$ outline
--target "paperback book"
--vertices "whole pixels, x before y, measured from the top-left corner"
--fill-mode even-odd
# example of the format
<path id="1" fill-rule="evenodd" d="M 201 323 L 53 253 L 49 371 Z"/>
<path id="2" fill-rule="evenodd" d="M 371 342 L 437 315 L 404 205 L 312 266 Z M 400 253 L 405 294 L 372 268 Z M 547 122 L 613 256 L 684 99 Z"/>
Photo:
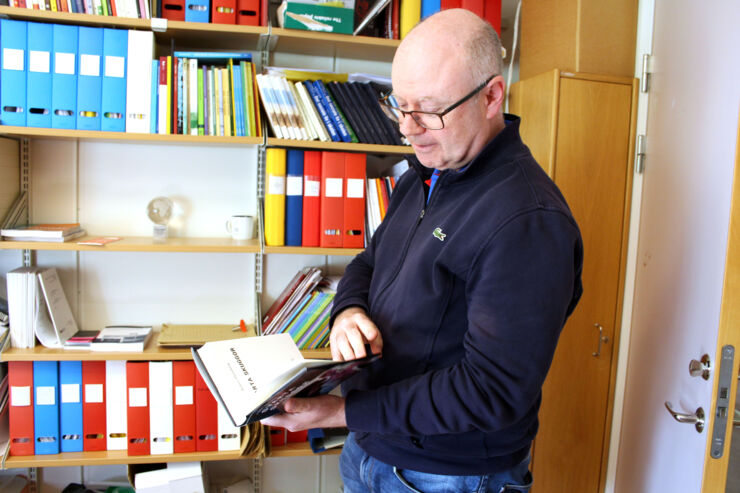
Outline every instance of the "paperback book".
<path id="1" fill-rule="evenodd" d="M 142 352 L 152 333 L 152 326 L 125 325 L 105 326 L 91 342 L 90 347 L 91 351 L 134 352 Z"/>
<path id="2" fill-rule="evenodd" d="M 370 355 L 365 358 L 349 361 L 312 360 L 304 359 L 289 334 L 282 334 L 209 342 L 198 349 L 191 349 L 196 366 L 211 392 L 236 426 L 243 426 L 281 412 L 285 401 L 292 397 L 311 397 L 328 393 L 339 384 L 379 357 L 379 355 Z"/>

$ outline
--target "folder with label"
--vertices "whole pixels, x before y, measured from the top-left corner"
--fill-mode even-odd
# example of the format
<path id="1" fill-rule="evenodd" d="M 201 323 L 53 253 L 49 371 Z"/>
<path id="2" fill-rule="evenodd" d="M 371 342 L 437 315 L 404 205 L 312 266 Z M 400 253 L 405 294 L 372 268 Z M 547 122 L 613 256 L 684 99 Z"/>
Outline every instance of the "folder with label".
<path id="1" fill-rule="evenodd" d="M 365 213 L 365 199 L 366 155 L 358 153 L 345 153 L 344 211 L 343 232 L 343 248 L 364 248 Z"/>
<path id="2" fill-rule="evenodd" d="M 67 129 L 76 129 L 77 87 L 77 68 L 78 36 L 79 28 L 75 25 L 53 24 L 53 31 L 51 106 L 52 110 L 51 121 L 52 128 Z"/>
<path id="3" fill-rule="evenodd" d="M 169 20 L 176 21 L 185 21 L 185 0 L 162 0 L 162 17 Z"/>
<path id="4" fill-rule="evenodd" d="M 236 0 L 212 0 L 212 23 L 229 24 L 236 24 Z"/>
<path id="5" fill-rule="evenodd" d="M 304 150 L 289 149 L 287 153 L 286 178 L 285 221 L 285 246 L 301 246 L 302 242 L 303 199 L 304 155 Z"/>
<path id="6" fill-rule="evenodd" d="M 173 443 L 173 368 L 172 361 L 150 361 L 149 366 L 149 389 L 150 401 L 149 405 L 150 425 L 150 451 L 151 455 L 160 454 L 174 454 Z"/>
<path id="7" fill-rule="evenodd" d="M 8 377 L 10 398 L 9 423 L 10 456 L 17 456 L 34 455 L 34 429 L 33 396 L 33 363 L 29 361 L 9 361 L 8 366 Z"/>
<path id="8" fill-rule="evenodd" d="M 153 75 L 154 41 L 154 33 L 150 31 L 129 30 L 128 34 L 126 64 L 127 62 L 126 85 L 126 116 L 125 131 L 131 133 L 157 133 L 151 131 L 152 114 L 152 93 L 151 89 L 153 77 L 156 76 L 158 86 L 158 72 Z"/>
<path id="9" fill-rule="evenodd" d="M 324 151 L 322 154 L 320 224 L 320 246 L 340 248 L 343 246 L 344 198 L 345 157 L 343 152 L 332 152 Z"/>
<path id="10" fill-rule="evenodd" d="M 27 126 L 34 127 L 51 128 L 52 84 L 51 61 L 53 29 L 51 24 L 28 22 L 27 27 L 28 69 L 27 74 Z"/>
<path id="11" fill-rule="evenodd" d="M 59 361 L 60 406 L 59 410 L 60 432 L 60 452 L 83 452 L 83 416 L 82 393 L 82 370 L 81 361 Z"/>
<path id="12" fill-rule="evenodd" d="M 78 36 L 78 70 L 77 99 L 77 130 L 101 130 L 102 68 L 103 44 L 103 28 L 80 26 Z"/>
<path id="13" fill-rule="evenodd" d="M 3 50 L 0 54 L 0 121 L 3 125 L 26 126 L 27 100 L 26 89 L 27 67 L 27 58 L 26 54 L 27 46 L 27 22 L 7 19 L 0 19 L 0 46 Z"/>
<path id="14" fill-rule="evenodd" d="M 35 455 L 48 455 L 60 453 L 59 426 L 59 384 L 58 365 L 57 361 L 33 361 L 34 401 L 34 410 L 33 414 L 35 443 L 34 448 Z"/>
<path id="15" fill-rule="evenodd" d="M 321 151 L 304 151 L 304 173 L 303 200 L 302 243 L 302 247 L 319 247 L 320 202 L 321 178 Z"/>
<path id="16" fill-rule="evenodd" d="M 106 450 L 106 415 L 105 392 L 105 361 L 82 361 L 83 402 L 83 451 L 101 451 Z"/>
<path id="17" fill-rule="evenodd" d="M 283 246 L 285 243 L 285 193 L 286 171 L 286 150 L 277 148 L 268 148 L 266 152 L 266 164 L 267 184 L 265 194 L 264 217 L 265 215 L 265 243 L 269 246 Z"/>
<path id="18" fill-rule="evenodd" d="M 107 450 L 127 450 L 127 421 L 126 398 L 126 362 L 122 360 L 106 360 L 106 375 L 106 446 Z"/>
<path id="19" fill-rule="evenodd" d="M 101 98 L 101 131 L 125 132 L 126 124 L 126 108 L 127 82 L 126 75 L 128 44 L 128 30 L 114 29 L 104 28 L 103 33 L 103 64 Z M 146 84 L 139 90 L 145 91 Z"/>
<path id="20" fill-rule="evenodd" d="M 240 25 L 247 25 L 258 26 L 260 17 L 260 0 L 237 0 L 237 4 L 236 23 Z"/>
<path id="21" fill-rule="evenodd" d="M 208 23 L 210 15 L 210 0 L 185 0 L 185 21 L 190 22 Z"/>
<path id="22" fill-rule="evenodd" d="M 218 450 L 218 404 L 199 372 L 196 372 L 195 398 L 196 408 L 196 449 L 198 452 Z"/>
<path id="23" fill-rule="evenodd" d="M 196 369 L 193 361 L 173 361 L 173 427 L 174 453 L 195 452 L 196 448 L 196 435 L 195 418 L 196 414 L 195 397 L 195 379 Z"/>
<path id="24" fill-rule="evenodd" d="M 218 443 L 217 447 L 219 451 L 231 451 L 240 449 L 240 428 L 234 425 L 229 415 L 222 406 L 218 406 L 217 410 L 218 432 Z"/>
<path id="25" fill-rule="evenodd" d="M 150 448 L 149 381 L 149 372 L 148 368 L 149 362 L 133 361 L 126 361 L 127 403 L 127 427 L 128 455 L 149 455 Z"/>

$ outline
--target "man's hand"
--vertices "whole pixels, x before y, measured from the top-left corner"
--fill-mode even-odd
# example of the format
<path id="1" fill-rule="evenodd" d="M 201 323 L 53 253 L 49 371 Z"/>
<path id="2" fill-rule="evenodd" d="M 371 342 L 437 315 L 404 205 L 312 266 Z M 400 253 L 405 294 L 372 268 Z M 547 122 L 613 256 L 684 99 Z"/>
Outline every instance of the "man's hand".
<path id="1" fill-rule="evenodd" d="M 341 312 L 336 318 L 331 330 L 330 345 L 333 361 L 348 361 L 366 356 L 365 343 L 370 344 L 372 353 L 377 354 L 381 353 L 383 344 L 382 338 L 379 330 L 361 307 L 349 307 Z"/>
<path id="2" fill-rule="evenodd" d="M 346 421 L 344 407 L 344 398 L 333 395 L 323 395 L 318 397 L 308 398 L 291 398 L 284 403 L 284 413 L 275 415 L 261 420 L 262 424 L 270 426 L 282 427 L 292 432 L 313 428 L 327 428 L 346 427 Z"/>

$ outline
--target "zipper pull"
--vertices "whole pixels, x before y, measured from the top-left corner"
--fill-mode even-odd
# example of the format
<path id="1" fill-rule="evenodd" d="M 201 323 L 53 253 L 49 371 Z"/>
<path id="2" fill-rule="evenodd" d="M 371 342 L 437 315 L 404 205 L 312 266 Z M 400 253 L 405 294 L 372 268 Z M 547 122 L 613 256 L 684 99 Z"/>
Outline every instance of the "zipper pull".
<path id="1" fill-rule="evenodd" d="M 425 214 L 425 209 L 426 208 L 422 209 L 419 217 L 419 220 L 422 220 Z"/>

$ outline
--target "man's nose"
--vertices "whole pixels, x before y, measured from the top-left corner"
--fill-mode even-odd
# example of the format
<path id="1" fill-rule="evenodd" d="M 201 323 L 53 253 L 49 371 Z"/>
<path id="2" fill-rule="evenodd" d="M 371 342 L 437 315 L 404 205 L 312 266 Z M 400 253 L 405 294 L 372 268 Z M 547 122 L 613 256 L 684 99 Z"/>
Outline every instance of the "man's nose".
<path id="1" fill-rule="evenodd" d="M 399 124 L 399 129 L 401 133 L 405 136 L 414 135 L 418 134 L 423 133 L 426 129 L 419 124 L 411 115 L 405 115 L 402 119 Z"/>

